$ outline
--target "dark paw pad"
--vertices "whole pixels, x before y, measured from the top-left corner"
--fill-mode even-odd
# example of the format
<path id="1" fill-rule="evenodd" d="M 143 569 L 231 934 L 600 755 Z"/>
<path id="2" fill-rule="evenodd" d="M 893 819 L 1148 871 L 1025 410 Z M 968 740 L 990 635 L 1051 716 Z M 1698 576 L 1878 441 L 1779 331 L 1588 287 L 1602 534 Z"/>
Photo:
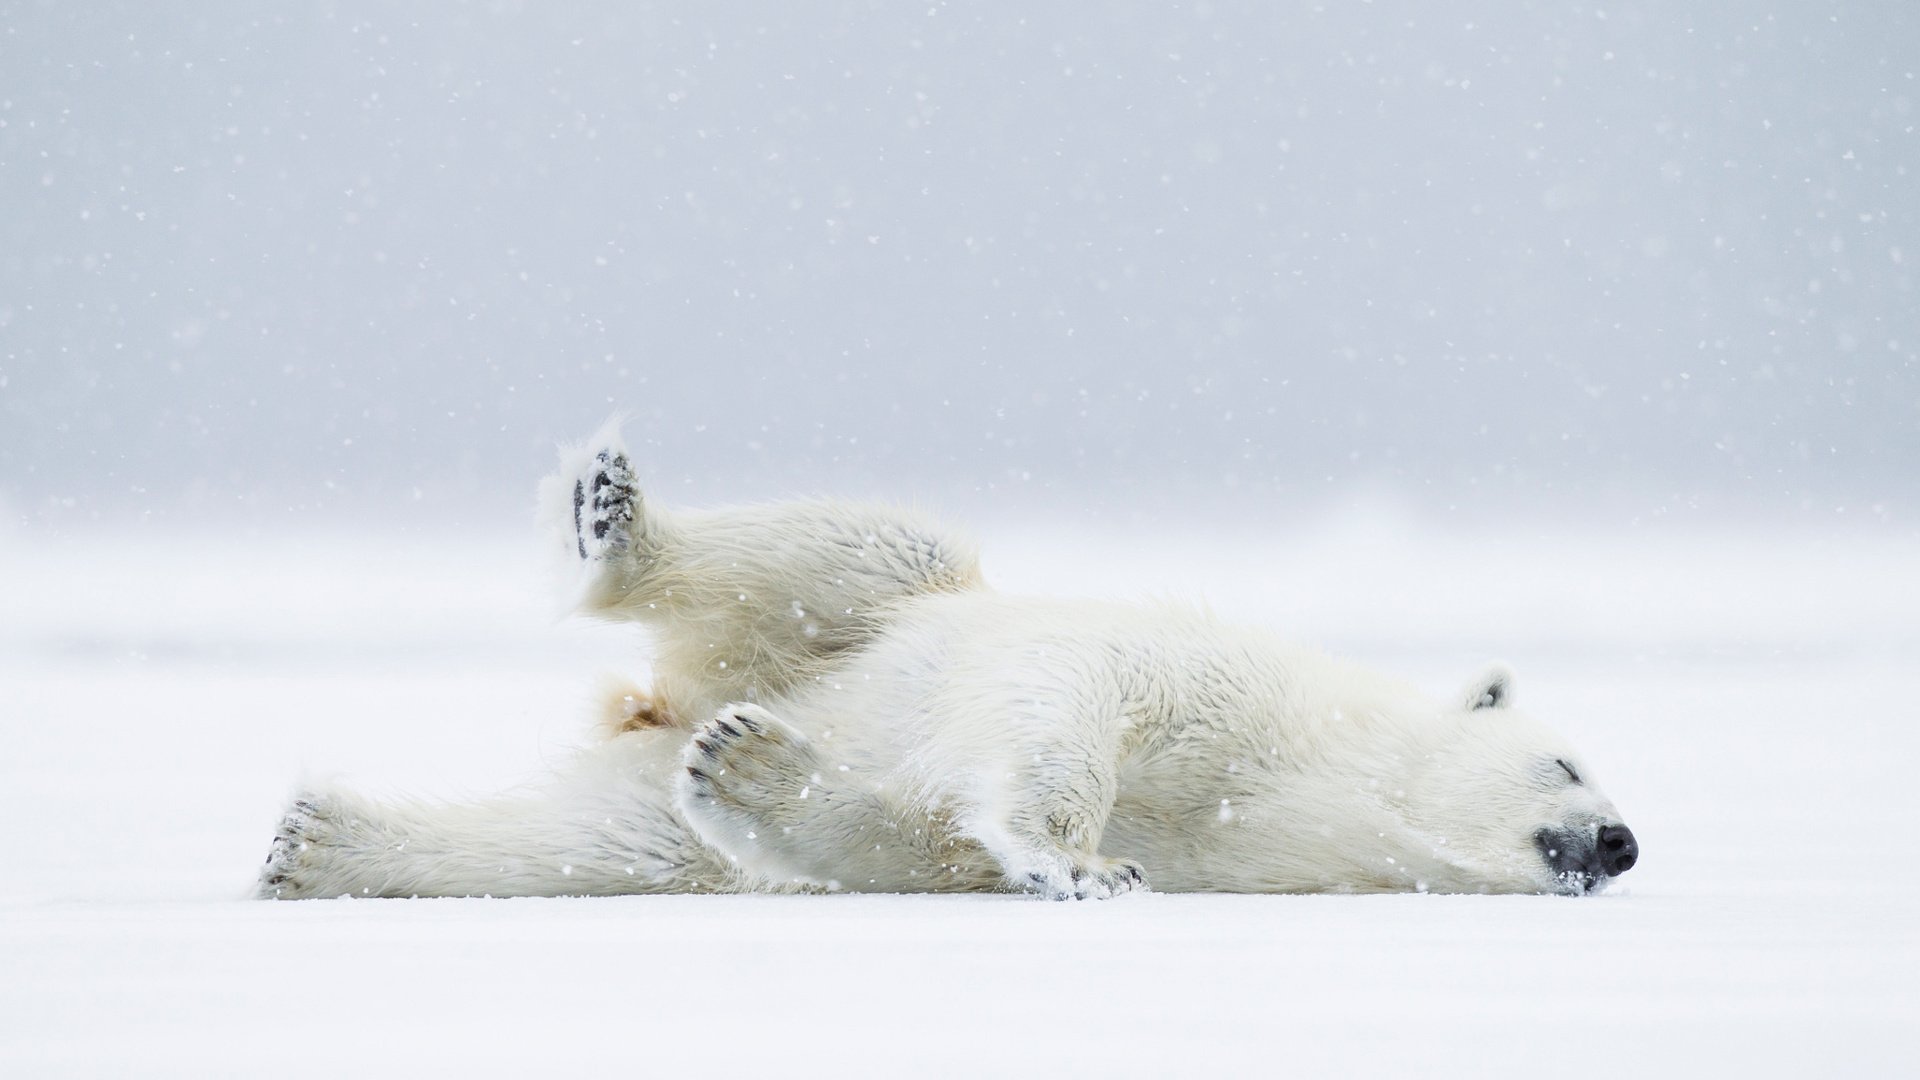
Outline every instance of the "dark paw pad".
<path id="1" fill-rule="evenodd" d="M 635 501 L 638 494 L 630 462 L 624 454 L 602 449 L 598 452 L 582 478 L 575 481 L 572 494 L 573 516 L 577 552 L 582 559 L 590 559 L 623 550 L 629 545 L 628 531 L 635 517 Z"/>

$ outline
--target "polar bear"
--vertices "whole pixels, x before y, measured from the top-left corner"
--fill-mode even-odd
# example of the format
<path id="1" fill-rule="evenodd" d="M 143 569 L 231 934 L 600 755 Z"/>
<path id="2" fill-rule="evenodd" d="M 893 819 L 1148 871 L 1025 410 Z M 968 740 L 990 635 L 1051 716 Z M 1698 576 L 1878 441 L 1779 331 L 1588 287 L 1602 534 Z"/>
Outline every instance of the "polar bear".
<path id="1" fill-rule="evenodd" d="M 306 791 L 284 815 L 258 883 L 260 897 L 534 895 L 768 891 L 1024 891 L 1055 899 L 1109 897 L 1135 891 L 1592 893 L 1636 863 L 1637 842 L 1573 749 L 1513 705 L 1513 675 L 1497 665 L 1443 701 L 1390 678 L 1175 604 L 1142 606 L 1005 597 L 985 586 L 972 542 L 920 513 L 827 501 L 674 513 L 642 494 L 614 427 L 564 457 L 561 474 L 543 484 L 577 611 L 645 624 L 658 635 L 652 689 L 618 693 L 604 738 L 543 783 L 478 804 L 378 803 L 343 790 Z"/>

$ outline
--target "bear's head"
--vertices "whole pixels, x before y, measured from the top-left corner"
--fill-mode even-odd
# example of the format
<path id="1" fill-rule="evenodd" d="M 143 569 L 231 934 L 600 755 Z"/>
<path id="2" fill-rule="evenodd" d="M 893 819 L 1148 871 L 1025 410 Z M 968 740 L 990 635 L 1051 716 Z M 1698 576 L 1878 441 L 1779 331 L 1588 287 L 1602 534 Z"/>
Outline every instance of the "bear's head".
<path id="1" fill-rule="evenodd" d="M 1447 891 L 1546 892 L 1580 895 L 1595 892 L 1632 867 L 1638 858 L 1638 843 L 1577 753 L 1552 730 L 1513 707 L 1513 674 L 1497 665 L 1475 680 L 1422 736 L 1418 762 L 1406 779 L 1402 808 L 1445 852 Z"/>

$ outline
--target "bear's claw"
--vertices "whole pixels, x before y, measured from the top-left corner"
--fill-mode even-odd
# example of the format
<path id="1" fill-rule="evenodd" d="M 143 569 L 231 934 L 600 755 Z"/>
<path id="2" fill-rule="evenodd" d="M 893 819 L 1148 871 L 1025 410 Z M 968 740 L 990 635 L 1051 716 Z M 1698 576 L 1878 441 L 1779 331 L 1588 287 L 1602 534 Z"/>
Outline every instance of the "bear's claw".
<path id="1" fill-rule="evenodd" d="M 1092 856 L 1079 857 L 1062 855 L 1050 867 L 1028 871 L 1022 875 L 1021 882 L 1027 889 L 1046 899 L 1061 901 L 1072 899 L 1106 899 L 1132 892 L 1149 890 L 1144 870 L 1136 861 Z"/>

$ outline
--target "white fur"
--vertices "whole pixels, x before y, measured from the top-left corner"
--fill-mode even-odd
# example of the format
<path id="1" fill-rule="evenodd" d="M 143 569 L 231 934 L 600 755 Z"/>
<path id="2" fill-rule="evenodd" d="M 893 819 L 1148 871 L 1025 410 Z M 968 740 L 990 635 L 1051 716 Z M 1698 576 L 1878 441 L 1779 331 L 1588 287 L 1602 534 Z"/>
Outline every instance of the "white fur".
<path id="1" fill-rule="evenodd" d="M 262 877 L 262 896 L 540 894 L 818 889 L 877 891 L 1027 889 L 1052 897 L 1105 897 L 1141 888 L 1237 891 L 1585 891 L 1549 867 L 1533 839 L 1545 827 L 1589 837 L 1617 816 L 1565 744 L 1511 707 L 1512 673 L 1497 666 L 1445 703 L 1380 675 L 1186 608 L 1007 598 L 983 586 L 973 545 L 929 518 L 899 510 L 826 501 L 671 514 L 636 492 L 615 431 L 605 430 L 543 487 L 574 605 L 591 615 L 646 623 L 659 633 L 647 729 L 621 731 L 541 786 L 479 806 L 376 805 L 344 792 L 306 793 L 286 816 Z"/>

